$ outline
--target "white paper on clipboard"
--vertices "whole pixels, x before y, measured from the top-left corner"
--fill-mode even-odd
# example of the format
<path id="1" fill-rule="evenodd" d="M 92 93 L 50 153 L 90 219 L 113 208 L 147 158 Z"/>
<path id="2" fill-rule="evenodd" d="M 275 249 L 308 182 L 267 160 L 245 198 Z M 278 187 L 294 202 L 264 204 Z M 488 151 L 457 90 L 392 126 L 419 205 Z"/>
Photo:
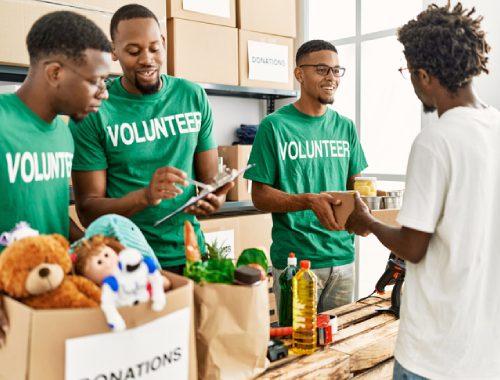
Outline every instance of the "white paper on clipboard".
<path id="1" fill-rule="evenodd" d="M 205 190 L 201 191 L 198 195 L 191 198 L 184 204 L 170 214 L 159 220 L 154 223 L 155 227 L 159 225 L 170 218 L 176 215 L 205 197 L 209 194 L 214 192 L 218 190 L 228 183 L 232 181 L 242 174 L 247 170 L 256 165 L 254 164 L 248 164 L 247 166 L 239 170 L 235 171 L 216 184 L 217 185 L 209 190 Z"/>

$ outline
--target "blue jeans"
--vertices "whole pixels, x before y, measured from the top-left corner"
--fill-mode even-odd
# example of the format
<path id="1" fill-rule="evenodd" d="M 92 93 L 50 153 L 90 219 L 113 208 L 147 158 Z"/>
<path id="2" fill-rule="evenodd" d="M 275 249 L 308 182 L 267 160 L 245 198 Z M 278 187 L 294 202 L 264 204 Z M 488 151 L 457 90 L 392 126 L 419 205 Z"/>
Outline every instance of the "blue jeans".
<path id="1" fill-rule="evenodd" d="M 393 380 L 429 380 L 429 379 L 418 375 L 414 373 L 409 371 L 403 367 L 401 365 L 397 360 L 395 360 L 393 374 Z"/>
<path id="2" fill-rule="evenodd" d="M 318 313 L 336 308 L 352 302 L 353 300 L 354 274 L 354 263 L 345 265 L 316 269 L 313 270 L 317 277 L 317 309 Z M 273 281 L 273 289 L 276 299 L 276 304 L 279 309 L 280 290 L 279 283 L 279 276 L 284 271 L 272 267 Z"/>

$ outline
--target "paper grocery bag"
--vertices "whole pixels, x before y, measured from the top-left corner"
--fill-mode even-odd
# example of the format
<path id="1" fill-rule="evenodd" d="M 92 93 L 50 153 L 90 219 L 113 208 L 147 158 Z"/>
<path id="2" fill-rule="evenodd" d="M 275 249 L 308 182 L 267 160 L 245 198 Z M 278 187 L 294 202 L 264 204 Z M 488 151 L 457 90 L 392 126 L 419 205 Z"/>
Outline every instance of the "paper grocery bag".
<path id="1" fill-rule="evenodd" d="M 236 380 L 251 379 L 264 371 L 270 363 L 266 358 L 269 336 L 270 318 L 269 314 L 268 285 L 266 280 L 258 285 L 248 286 L 217 284 L 195 284 L 194 296 L 198 367 L 198 380 Z"/>

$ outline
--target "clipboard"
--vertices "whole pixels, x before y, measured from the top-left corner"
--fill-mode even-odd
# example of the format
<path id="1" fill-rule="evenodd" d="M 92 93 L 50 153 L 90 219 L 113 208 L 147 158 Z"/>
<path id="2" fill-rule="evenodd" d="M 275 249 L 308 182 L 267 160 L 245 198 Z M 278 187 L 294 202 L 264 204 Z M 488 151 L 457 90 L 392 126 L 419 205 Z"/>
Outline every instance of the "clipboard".
<path id="1" fill-rule="evenodd" d="M 184 210 L 189 207 L 193 205 L 200 200 L 204 199 L 207 195 L 215 192 L 221 188 L 228 183 L 232 181 L 249 169 L 255 166 L 255 164 L 249 164 L 243 168 L 239 170 L 234 170 L 221 178 L 214 183 L 211 188 L 202 190 L 197 196 L 192 197 L 185 203 L 177 209 L 163 218 L 159 220 L 154 223 L 154 227 L 156 227 L 165 221 L 176 215 Z"/>

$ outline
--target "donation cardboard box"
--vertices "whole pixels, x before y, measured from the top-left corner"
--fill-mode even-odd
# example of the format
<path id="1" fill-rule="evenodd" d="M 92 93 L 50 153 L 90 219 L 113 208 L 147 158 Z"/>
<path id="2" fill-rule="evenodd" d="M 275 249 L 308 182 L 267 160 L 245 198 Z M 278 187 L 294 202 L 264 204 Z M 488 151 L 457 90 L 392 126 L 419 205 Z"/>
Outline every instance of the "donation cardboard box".
<path id="1" fill-rule="evenodd" d="M 235 0 L 167 0 L 167 18 L 178 18 L 195 21 L 234 27 L 236 27 L 236 7 Z"/>
<path id="2" fill-rule="evenodd" d="M 238 85 L 238 34 L 237 29 L 228 27 L 178 19 L 167 19 L 167 70 L 169 75 L 185 78 L 196 82 L 234 85 Z"/>
<path id="3" fill-rule="evenodd" d="M 183 277 L 166 273 L 174 288 L 166 293 L 167 301 L 165 309 L 157 313 L 152 311 L 149 303 L 119 309 L 127 325 L 127 330 L 120 332 L 111 332 L 100 308 L 76 309 L 34 310 L 8 297 L 4 297 L 6 311 L 11 324 L 6 339 L 6 345 L 0 349 L 0 380 L 63 380 L 128 379 L 156 379 L 160 378 L 185 379 L 196 379 L 197 375 L 194 329 L 193 298 L 193 282 Z"/>
<path id="4" fill-rule="evenodd" d="M 238 28 L 253 31 L 291 37 L 296 37 L 296 13 L 295 0 L 237 0 L 237 24 Z"/>
<path id="5" fill-rule="evenodd" d="M 252 147 L 251 145 L 234 145 L 230 146 L 218 146 L 218 155 L 223 158 L 223 163 L 229 168 L 238 170 L 243 168 L 247 165 Z M 231 201 L 236 201 L 251 200 L 251 181 L 245 179 L 241 174 L 235 181 L 235 185 L 227 194 L 226 200 Z"/>
<path id="6" fill-rule="evenodd" d="M 239 85 L 244 86 L 257 87 L 290 90 L 293 90 L 294 86 L 292 69 L 293 65 L 293 39 L 291 38 L 254 32 L 239 29 Z"/>

